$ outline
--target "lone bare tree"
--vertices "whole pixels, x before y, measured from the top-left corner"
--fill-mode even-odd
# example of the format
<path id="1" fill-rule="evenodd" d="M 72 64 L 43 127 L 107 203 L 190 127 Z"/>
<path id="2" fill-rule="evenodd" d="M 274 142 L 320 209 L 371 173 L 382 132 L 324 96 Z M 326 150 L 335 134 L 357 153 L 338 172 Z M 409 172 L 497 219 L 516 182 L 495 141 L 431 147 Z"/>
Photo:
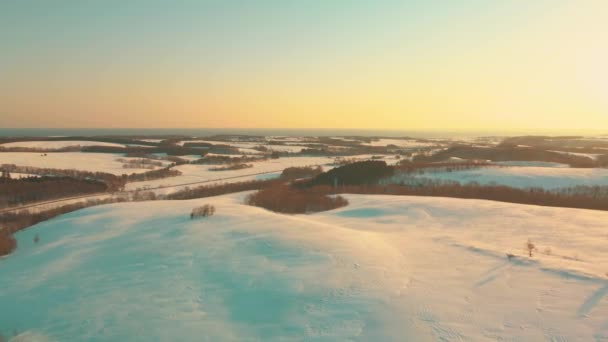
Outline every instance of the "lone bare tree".
<path id="1" fill-rule="evenodd" d="M 534 256 L 533 255 L 532 253 L 535 248 L 536 248 L 534 244 L 529 238 L 526 244 L 526 249 L 528 250 L 529 256 L 530 257 Z"/>

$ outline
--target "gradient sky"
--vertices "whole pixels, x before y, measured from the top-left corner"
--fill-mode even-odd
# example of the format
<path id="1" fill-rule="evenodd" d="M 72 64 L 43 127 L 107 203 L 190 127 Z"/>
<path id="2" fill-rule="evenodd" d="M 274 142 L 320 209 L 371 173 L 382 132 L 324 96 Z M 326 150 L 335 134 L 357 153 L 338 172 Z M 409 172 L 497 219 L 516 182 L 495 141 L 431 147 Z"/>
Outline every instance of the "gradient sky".
<path id="1" fill-rule="evenodd" d="M 346 0 L 206 1 L 52 0 L 0 0 L 0 127 L 236 127 L 432 129 L 608 129 L 608 0 L 480 0 L 368 1 Z"/>

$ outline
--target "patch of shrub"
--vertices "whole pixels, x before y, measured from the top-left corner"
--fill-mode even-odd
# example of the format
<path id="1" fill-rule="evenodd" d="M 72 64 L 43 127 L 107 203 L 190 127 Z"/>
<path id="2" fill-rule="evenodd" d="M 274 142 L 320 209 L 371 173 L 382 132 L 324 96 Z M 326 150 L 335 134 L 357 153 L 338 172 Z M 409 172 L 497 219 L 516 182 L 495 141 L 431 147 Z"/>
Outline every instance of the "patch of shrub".
<path id="1" fill-rule="evenodd" d="M 190 214 L 190 218 L 192 219 L 200 217 L 208 217 L 214 215 L 215 211 L 215 207 L 211 205 L 207 204 L 203 205 L 204 206 L 194 208 Z"/>
<path id="2" fill-rule="evenodd" d="M 125 177 L 127 181 L 132 182 L 152 180 L 165 178 L 178 176 L 182 174 L 180 170 L 171 169 L 171 167 L 166 167 L 164 168 L 147 171 L 143 173 L 133 173 Z"/>
<path id="3" fill-rule="evenodd" d="M 349 203 L 347 200 L 340 196 L 328 196 L 331 192 L 331 188 L 327 186 L 322 186 L 303 189 L 298 189 L 281 184 L 260 190 L 253 194 L 249 195 L 246 199 L 247 204 L 264 208 L 272 211 L 289 214 L 308 213 L 330 210 L 345 206 Z"/>
<path id="4" fill-rule="evenodd" d="M 133 193 L 132 198 L 133 201 L 149 201 L 156 200 L 156 194 L 152 191 L 140 191 L 138 190 Z"/>

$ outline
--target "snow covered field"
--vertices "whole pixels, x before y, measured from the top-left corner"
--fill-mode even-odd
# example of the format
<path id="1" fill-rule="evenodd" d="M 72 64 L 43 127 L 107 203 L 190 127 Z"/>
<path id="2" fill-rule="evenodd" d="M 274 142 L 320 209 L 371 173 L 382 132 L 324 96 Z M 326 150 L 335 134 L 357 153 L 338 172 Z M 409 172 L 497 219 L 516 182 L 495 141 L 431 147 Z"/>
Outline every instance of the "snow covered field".
<path id="1" fill-rule="evenodd" d="M 415 175 L 414 177 L 431 179 L 435 180 L 454 181 L 464 184 L 472 182 L 476 182 L 483 185 L 494 184 L 505 185 L 520 188 L 539 187 L 547 189 L 553 189 L 583 185 L 587 186 L 604 185 L 608 185 L 608 169 L 594 168 L 572 168 L 550 167 L 538 167 L 526 166 L 524 167 L 493 167 L 447 172 L 427 172 L 421 175 Z M 412 177 L 408 175 L 398 175 L 386 182 L 398 182 Z"/>
<path id="2" fill-rule="evenodd" d="M 133 169 L 131 168 L 125 169 L 122 162 L 117 161 L 118 158 L 131 159 L 138 159 L 136 158 L 125 158 L 120 154 L 98 153 L 74 152 L 66 152 L 46 153 L 46 156 L 41 156 L 41 153 L 35 152 L 2 152 L 0 155 L 0 165 L 5 164 L 14 164 L 20 166 L 26 166 L 44 168 L 67 169 L 74 169 L 83 171 L 112 173 L 118 175 L 124 174 L 139 173 L 149 171 L 148 169 Z M 168 162 L 163 163 L 168 164 Z"/>
<path id="3" fill-rule="evenodd" d="M 272 177 L 278 177 L 284 169 L 290 167 L 321 166 L 325 172 L 334 167 L 335 157 L 282 157 L 278 159 L 268 159 L 260 161 L 247 162 L 254 167 L 237 170 L 215 171 L 208 170 L 218 165 L 186 164 L 177 166 L 173 168 L 182 172 L 180 176 L 166 178 L 147 181 L 127 183 L 125 190 L 131 190 L 161 187 L 167 187 L 154 192 L 158 194 L 169 194 L 184 187 L 178 185 L 183 184 L 228 178 L 228 179 L 205 183 L 204 185 L 265 179 Z M 359 155 L 346 157 L 360 160 L 369 160 L 373 155 Z M 392 156 L 386 156 L 385 161 L 389 164 L 394 164 L 399 161 Z M 259 175 L 259 173 L 270 173 L 265 175 Z"/>
<path id="4" fill-rule="evenodd" d="M 286 152 L 297 153 L 306 148 L 305 146 L 291 145 L 279 145 L 265 144 L 262 142 L 241 142 L 219 141 L 197 140 L 184 140 L 186 141 L 181 141 L 177 144 L 182 146 L 186 143 L 205 143 L 215 145 L 227 145 L 238 148 L 241 152 L 245 153 L 254 154 L 259 154 L 263 153 L 257 150 L 253 149 L 254 147 L 261 146 L 265 147 L 270 150 L 281 152 Z"/>
<path id="5" fill-rule="evenodd" d="M 13 147 L 33 148 L 46 149 L 56 149 L 74 146 L 106 146 L 119 147 L 123 147 L 126 145 L 120 144 L 103 142 L 91 141 L 21 141 L 19 142 L 15 142 L 0 144 L 0 146 L 8 148 Z"/>
<path id="6" fill-rule="evenodd" d="M 134 190 L 140 188 L 153 188 L 161 186 L 170 186 L 189 183 L 213 180 L 221 178 L 230 178 L 253 174 L 271 172 L 278 176 L 285 168 L 292 167 L 312 166 L 321 165 L 326 169 L 331 168 L 330 164 L 334 163 L 334 158 L 326 157 L 286 157 L 277 159 L 269 159 L 261 161 L 246 163 L 254 167 L 237 170 L 215 171 L 208 170 L 218 165 L 185 164 L 172 168 L 183 173 L 179 176 L 147 181 L 128 183 L 125 190 Z M 208 183 L 208 185 L 219 183 L 248 181 L 260 179 L 260 175 L 253 175 L 253 176 Z M 178 190 L 178 188 L 166 188 L 155 192 L 161 194 L 166 194 Z"/>
<path id="7" fill-rule="evenodd" d="M 16 252 L 0 261 L 0 332 L 61 341 L 299 341 L 303 340 L 422 341 L 587 341 L 608 339 L 608 280 L 608 254 L 606 228 L 608 213 L 574 209 L 550 208 L 474 200 L 357 195 L 347 196 L 351 205 L 337 210 L 311 215 L 282 215 L 241 204 L 244 194 L 185 201 L 125 203 L 89 208 L 42 223 L 15 235 L 20 244 Z M 189 220 L 190 209 L 209 202 L 217 208 L 216 215 L 207 219 Z M 532 259 L 525 256 L 524 244 L 530 238 L 539 250 Z M 32 240 L 37 233 L 41 239 L 37 245 Z M 518 255 L 508 261 L 505 253 Z"/>
<path id="8" fill-rule="evenodd" d="M 375 140 L 370 143 L 364 143 L 361 145 L 377 146 L 384 147 L 390 145 L 394 145 L 399 147 L 408 148 L 417 148 L 437 146 L 437 143 L 426 142 L 422 142 L 415 140 L 396 139 L 392 139 L 380 138 L 382 139 Z"/>

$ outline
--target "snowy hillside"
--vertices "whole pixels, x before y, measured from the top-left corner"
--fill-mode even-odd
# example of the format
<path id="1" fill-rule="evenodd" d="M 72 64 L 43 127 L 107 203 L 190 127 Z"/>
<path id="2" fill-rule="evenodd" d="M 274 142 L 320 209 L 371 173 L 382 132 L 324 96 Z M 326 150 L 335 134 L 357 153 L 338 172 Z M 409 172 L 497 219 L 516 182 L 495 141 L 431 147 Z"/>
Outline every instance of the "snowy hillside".
<path id="1" fill-rule="evenodd" d="M 62 341 L 299 341 L 304 340 L 445 341 L 521 340 L 583 341 L 608 339 L 608 279 L 608 254 L 606 228 L 608 213 L 583 210 L 539 207 L 472 200 L 379 196 L 346 196 L 351 204 L 341 209 L 312 215 L 282 215 L 241 204 L 244 193 L 205 199 L 114 204 L 86 209 L 48 221 L 16 234 L 20 248 L 0 262 L 0 331 L 6 335 L 16 330 L 25 336 L 35 336 Z M 190 209 L 208 202 L 218 208 L 215 216 L 205 219 L 189 220 Z M 537 245 L 533 258 L 525 257 L 524 244 L 529 239 Z M 41 240 L 36 244 L 32 241 L 37 233 Z M 510 261 L 506 253 L 517 255 Z"/>
<path id="2" fill-rule="evenodd" d="M 530 166 L 514 167 L 499 167 L 479 168 L 464 170 L 458 170 L 450 172 L 427 172 L 415 175 L 414 177 L 446 181 L 454 181 L 464 184 L 472 182 L 476 182 L 483 185 L 494 184 L 505 185 L 518 188 L 541 187 L 547 189 L 553 189 L 583 185 L 583 186 L 608 185 L 608 169 L 594 168 L 573 168 L 551 167 L 538 167 Z M 405 175 L 398 175 L 386 182 L 399 182 L 413 177 L 407 174 Z"/>

